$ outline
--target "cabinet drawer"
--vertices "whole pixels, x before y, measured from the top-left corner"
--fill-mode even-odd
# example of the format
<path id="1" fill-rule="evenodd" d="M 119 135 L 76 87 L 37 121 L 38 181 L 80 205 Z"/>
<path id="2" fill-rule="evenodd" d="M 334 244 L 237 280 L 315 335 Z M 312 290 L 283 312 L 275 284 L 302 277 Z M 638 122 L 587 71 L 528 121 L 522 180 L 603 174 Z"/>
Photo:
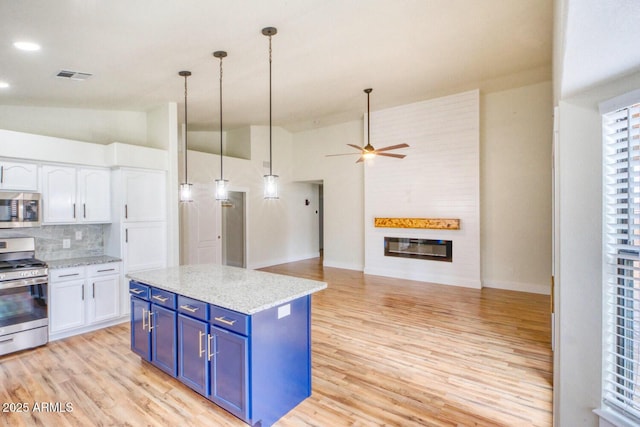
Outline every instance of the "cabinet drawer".
<path id="1" fill-rule="evenodd" d="M 176 308 L 176 295 L 170 292 L 152 287 L 150 293 L 150 301 L 155 304 L 163 306 L 173 310 L 177 309 Z"/>
<path id="2" fill-rule="evenodd" d="M 219 327 L 244 335 L 248 335 L 249 329 L 249 320 L 250 316 L 230 310 L 219 307 L 214 305 L 210 305 L 210 323 Z"/>
<path id="3" fill-rule="evenodd" d="M 92 265 L 87 266 L 87 274 L 89 277 L 93 277 L 109 275 L 118 274 L 120 271 L 120 262 L 109 263 Z"/>
<path id="4" fill-rule="evenodd" d="M 178 295 L 178 311 L 191 317 L 192 317 L 207 321 L 209 320 L 209 305 L 201 301 Z"/>
<path id="5" fill-rule="evenodd" d="M 130 280 L 129 285 L 129 293 L 133 296 L 146 300 L 149 300 L 150 295 L 150 286 L 137 282 L 133 280 Z"/>
<path id="6" fill-rule="evenodd" d="M 50 277 L 50 281 L 55 282 L 65 281 L 68 280 L 81 279 L 85 278 L 85 267 L 71 267 L 69 268 L 57 269 L 53 269 L 49 270 Z"/>

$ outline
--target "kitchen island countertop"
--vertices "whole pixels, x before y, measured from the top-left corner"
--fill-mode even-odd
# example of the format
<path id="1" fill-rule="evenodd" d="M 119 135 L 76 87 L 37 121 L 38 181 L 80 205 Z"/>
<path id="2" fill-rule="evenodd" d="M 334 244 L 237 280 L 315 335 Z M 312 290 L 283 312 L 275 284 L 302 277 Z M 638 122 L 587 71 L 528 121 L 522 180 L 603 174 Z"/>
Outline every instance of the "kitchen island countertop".
<path id="1" fill-rule="evenodd" d="M 225 308 L 249 315 L 271 308 L 327 288 L 327 284 L 323 282 L 283 275 L 215 264 L 202 264 L 200 265 L 189 265 L 129 273 L 127 277 L 139 282 Z"/>

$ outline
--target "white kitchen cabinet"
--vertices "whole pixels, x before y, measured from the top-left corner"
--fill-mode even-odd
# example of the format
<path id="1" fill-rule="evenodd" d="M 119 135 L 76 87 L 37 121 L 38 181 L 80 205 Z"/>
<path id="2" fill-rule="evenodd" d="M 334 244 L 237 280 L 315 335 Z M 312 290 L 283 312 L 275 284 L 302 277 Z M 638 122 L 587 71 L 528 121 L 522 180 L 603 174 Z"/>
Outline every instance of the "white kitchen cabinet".
<path id="1" fill-rule="evenodd" d="M 111 221 L 111 184 L 110 173 L 109 169 L 93 168 L 78 168 L 66 166 L 44 165 L 42 169 L 42 192 L 44 223 L 49 224 L 98 223 L 107 223 Z"/>
<path id="2" fill-rule="evenodd" d="M 120 317 L 121 275 L 121 262 L 108 263 L 50 270 L 50 296 L 49 300 L 50 320 L 50 335 L 54 339 L 94 330 L 111 324 Z"/>
<path id="3" fill-rule="evenodd" d="M 7 191 L 38 191 L 38 167 L 36 164 L 5 161 L 0 159 L 0 189 Z"/>
<path id="4" fill-rule="evenodd" d="M 137 170 L 126 169 L 122 171 L 122 182 L 123 200 L 122 213 L 124 222 L 155 221 L 164 221 L 166 218 L 166 181 L 165 173 L 161 171 Z"/>
<path id="5" fill-rule="evenodd" d="M 42 194 L 43 223 L 73 223 L 77 222 L 76 215 L 76 167 L 45 165 L 42 168 L 42 181 L 43 179 Z"/>
<path id="6" fill-rule="evenodd" d="M 167 248 L 166 247 L 166 222 L 139 222 L 123 224 L 124 230 L 124 254 L 125 270 L 127 273 L 135 271 L 166 267 Z"/>
<path id="7" fill-rule="evenodd" d="M 80 222 L 87 223 L 107 223 L 111 221 L 111 197 L 110 182 L 111 184 L 110 169 L 79 168 L 77 174 L 77 181 L 78 187 L 77 198 L 80 210 L 78 217 Z"/>
<path id="8" fill-rule="evenodd" d="M 49 325 L 51 334 L 81 327 L 85 325 L 86 308 L 85 305 L 85 272 L 84 267 L 78 267 L 76 268 L 68 268 L 50 271 L 50 281 L 49 286 L 50 290 L 49 305 Z"/>

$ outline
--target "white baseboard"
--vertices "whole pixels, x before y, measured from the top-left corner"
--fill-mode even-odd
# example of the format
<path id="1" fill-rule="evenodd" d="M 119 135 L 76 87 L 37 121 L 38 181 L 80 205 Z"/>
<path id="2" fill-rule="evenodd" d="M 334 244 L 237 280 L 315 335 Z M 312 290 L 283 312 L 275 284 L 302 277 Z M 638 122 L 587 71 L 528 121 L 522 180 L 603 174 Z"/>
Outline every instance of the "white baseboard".
<path id="1" fill-rule="evenodd" d="M 343 269 L 359 271 L 363 271 L 364 269 L 363 265 L 359 264 L 348 263 L 339 261 L 332 260 L 328 260 L 327 258 L 323 259 L 323 266 L 326 267 L 336 268 Z"/>
<path id="2" fill-rule="evenodd" d="M 251 263 L 246 267 L 253 270 L 283 264 L 315 258 L 319 258 L 320 254 L 319 252 L 315 252 L 302 255 L 298 255 L 291 257 L 260 262 L 261 263 Z"/>
<path id="3" fill-rule="evenodd" d="M 528 283 L 509 281 L 503 281 L 487 280 L 489 281 L 483 281 L 482 287 L 516 291 L 548 295 L 550 295 L 550 284 L 542 284 Z"/>

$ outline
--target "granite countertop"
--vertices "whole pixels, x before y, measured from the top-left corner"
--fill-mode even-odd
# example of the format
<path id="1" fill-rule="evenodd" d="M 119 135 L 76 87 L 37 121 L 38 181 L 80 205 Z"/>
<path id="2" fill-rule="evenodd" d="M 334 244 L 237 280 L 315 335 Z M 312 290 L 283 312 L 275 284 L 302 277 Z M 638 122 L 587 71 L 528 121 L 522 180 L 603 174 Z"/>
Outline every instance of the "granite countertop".
<path id="1" fill-rule="evenodd" d="M 49 269 L 57 269 L 90 265 L 118 262 L 122 261 L 120 258 L 104 255 L 100 256 L 93 256 L 73 258 L 66 259 L 52 260 L 45 261 L 47 264 Z"/>
<path id="2" fill-rule="evenodd" d="M 182 266 L 156 270 L 144 271 L 127 274 L 128 278 L 162 289 L 235 311 L 250 315 L 327 288 L 327 283 L 312 280 L 240 268 L 214 264 L 203 264 Z"/>

